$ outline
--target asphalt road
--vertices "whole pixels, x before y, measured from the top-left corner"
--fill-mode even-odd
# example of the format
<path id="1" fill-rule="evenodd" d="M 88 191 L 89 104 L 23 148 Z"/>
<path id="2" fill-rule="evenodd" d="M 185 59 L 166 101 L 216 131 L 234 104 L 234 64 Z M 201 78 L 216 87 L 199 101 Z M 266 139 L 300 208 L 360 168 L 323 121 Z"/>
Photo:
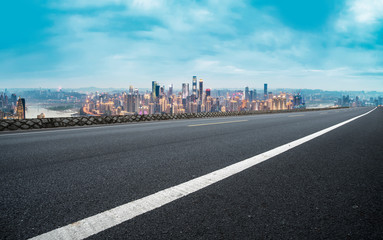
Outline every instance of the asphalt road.
<path id="1" fill-rule="evenodd" d="M 0 134 L 0 239 L 27 239 L 75 222 L 233 164 L 370 111 L 373 108 L 355 108 L 351 109 L 220 118 L 166 121 L 108 126 L 9 133 Z M 90 237 L 92 239 L 379 239 L 383 235 L 383 108 L 378 108 L 373 112 L 286 152 L 201 190 Z"/>

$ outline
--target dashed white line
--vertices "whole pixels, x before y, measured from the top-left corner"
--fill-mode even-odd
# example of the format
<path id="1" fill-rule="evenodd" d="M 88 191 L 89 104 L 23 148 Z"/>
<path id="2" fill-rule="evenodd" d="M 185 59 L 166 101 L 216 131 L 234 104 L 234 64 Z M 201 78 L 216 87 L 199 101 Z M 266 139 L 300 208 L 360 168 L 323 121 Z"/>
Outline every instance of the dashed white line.
<path id="1" fill-rule="evenodd" d="M 195 127 L 200 126 L 215 125 L 226 124 L 233 123 L 246 122 L 249 120 L 238 120 L 236 121 L 232 121 L 220 122 L 210 123 L 198 124 L 192 125 L 188 125 L 188 127 Z"/>

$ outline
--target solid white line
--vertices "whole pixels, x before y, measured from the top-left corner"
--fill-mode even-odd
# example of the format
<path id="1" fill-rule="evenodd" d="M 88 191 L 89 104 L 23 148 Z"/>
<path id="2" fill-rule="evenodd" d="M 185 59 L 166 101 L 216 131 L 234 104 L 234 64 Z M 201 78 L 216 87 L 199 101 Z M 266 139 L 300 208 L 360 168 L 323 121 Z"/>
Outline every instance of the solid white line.
<path id="1" fill-rule="evenodd" d="M 160 207 L 171 202 L 195 192 L 256 165 L 271 158 L 298 146 L 353 121 L 370 113 L 376 109 L 376 108 L 366 113 L 330 127 L 307 136 L 268 151 L 218 170 L 194 179 L 170 188 L 158 192 L 148 196 L 128 203 L 65 226 L 32 238 L 33 239 L 83 239 L 115 226 L 131 219 L 135 217 Z"/>

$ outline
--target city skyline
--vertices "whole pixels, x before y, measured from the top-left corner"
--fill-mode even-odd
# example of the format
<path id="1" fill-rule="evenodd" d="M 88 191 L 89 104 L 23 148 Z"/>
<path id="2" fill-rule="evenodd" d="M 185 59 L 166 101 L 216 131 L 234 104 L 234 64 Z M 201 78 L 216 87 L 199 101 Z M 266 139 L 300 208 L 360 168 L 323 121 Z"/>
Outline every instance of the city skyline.
<path id="1" fill-rule="evenodd" d="M 191 83 L 191 91 L 189 83 L 182 83 L 182 89 L 177 91 L 172 83 L 167 88 L 156 81 L 152 81 L 151 90 L 141 91 L 133 86 L 129 86 L 129 91 L 123 91 L 111 93 L 98 91 L 87 94 L 86 99 L 80 111 L 80 115 L 93 116 L 106 116 L 130 115 L 165 114 L 227 112 L 268 111 L 282 111 L 296 109 L 306 109 L 306 103 L 305 96 L 298 92 L 290 92 L 285 90 L 274 92 L 270 89 L 268 83 L 264 83 L 263 90 L 259 92 L 255 89 L 249 88 L 248 86 L 241 90 L 238 89 L 233 91 L 204 88 L 204 81 L 196 76 L 192 76 Z M 375 105 L 377 106 L 381 105 L 382 97 L 375 98 L 367 95 L 351 97 L 349 95 L 334 99 L 334 95 L 326 96 L 321 96 L 321 94 L 314 93 L 306 96 L 309 100 L 311 107 L 317 108 L 323 106 L 323 103 L 327 101 L 327 107 L 358 107 Z M 329 105 L 328 100 L 332 99 L 333 103 Z"/>
<path id="2" fill-rule="evenodd" d="M 90 91 L 85 94 L 71 90 L 67 92 L 62 88 L 53 90 L 49 89 L 27 89 L 16 93 L 26 96 L 18 100 L 15 92 L 9 96 L 10 90 L 0 91 L 0 119 L 22 119 L 34 117 L 41 118 L 50 117 L 69 116 L 100 116 L 105 115 L 112 116 L 137 114 L 141 115 L 152 114 L 169 114 L 211 112 L 270 111 L 328 107 L 357 107 L 382 105 L 382 99 L 379 92 L 355 92 L 351 95 L 344 92 L 329 92 L 318 90 L 294 90 L 270 88 L 268 83 L 263 83 L 263 89 L 258 89 L 247 86 L 243 89 L 238 88 L 234 90 L 224 89 L 212 89 L 204 86 L 204 80 L 192 75 L 191 82 L 191 91 L 189 83 L 182 83 L 182 89 L 176 89 L 172 83 L 167 87 L 156 81 L 152 81 L 151 89 L 139 89 L 130 84 L 129 89 L 123 89 L 111 91 Z M 30 100 L 32 104 L 26 104 L 26 99 Z M 26 109 L 32 107 L 32 112 Z M 48 111 L 47 116 L 44 111 Z"/>
<path id="3" fill-rule="evenodd" d="M 189 81 L 188 76 L 196 75 L 209 80 L 210 88 L 235 88 L 249 86 L 261 88 L 263 83 L 267 82 L 276 88 L 283 88 L 337 90 L 383 91 L 383 59 L 383 43 L 380 37 L 383 30 L 383 2 L 374 0 L 321 1 L 311 2 L 297 0 L 291 1 L 194 1 L 182 4 L 175 1 L 151 1 L 147 0 L 121 1 L 104 0 L 100 1 L 52 1 L 48 2 L 38 1 L 4 2 L 0 19 L 4 23 L 3 36 L 0 40 L 0 88 L 28 87 L 33 88 L 76 88 L 92 86 L 102 88 L 127 88 L 130 84 L 143 89 L 153 80 L 166 85 L 173 84 L 177 86 Z"/>

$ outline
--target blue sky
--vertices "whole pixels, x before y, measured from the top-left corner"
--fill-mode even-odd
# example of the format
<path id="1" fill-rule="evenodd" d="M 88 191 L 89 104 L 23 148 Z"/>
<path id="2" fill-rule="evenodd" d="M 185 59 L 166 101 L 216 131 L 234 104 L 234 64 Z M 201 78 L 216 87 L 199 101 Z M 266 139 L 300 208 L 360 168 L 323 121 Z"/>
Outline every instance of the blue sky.
<path id="1" fill-rule="evenodd" d="M 166 0 L 46 0 L 15 0 L 2 2 L 0 10 L 0 88 L 33 87 L 54 88 L 59 87 L 72 88 L 89 86 L 127 88 L 131 85 L 141 88 L 149 88 L 153 79 L 164 85 L 172 83 L 177 87 L 183 82 L 191 82 L 192 76 L 204 79 L 206 87 L 217 88 L 241 88 L 247 86 L 261 89 L 265 81 L 272 88 L 305 88 L 333 90 L 372 90 L 383 91 L 383 0 L 377 0 L 252 0 L 192 0 L 188 1 Z"/>

